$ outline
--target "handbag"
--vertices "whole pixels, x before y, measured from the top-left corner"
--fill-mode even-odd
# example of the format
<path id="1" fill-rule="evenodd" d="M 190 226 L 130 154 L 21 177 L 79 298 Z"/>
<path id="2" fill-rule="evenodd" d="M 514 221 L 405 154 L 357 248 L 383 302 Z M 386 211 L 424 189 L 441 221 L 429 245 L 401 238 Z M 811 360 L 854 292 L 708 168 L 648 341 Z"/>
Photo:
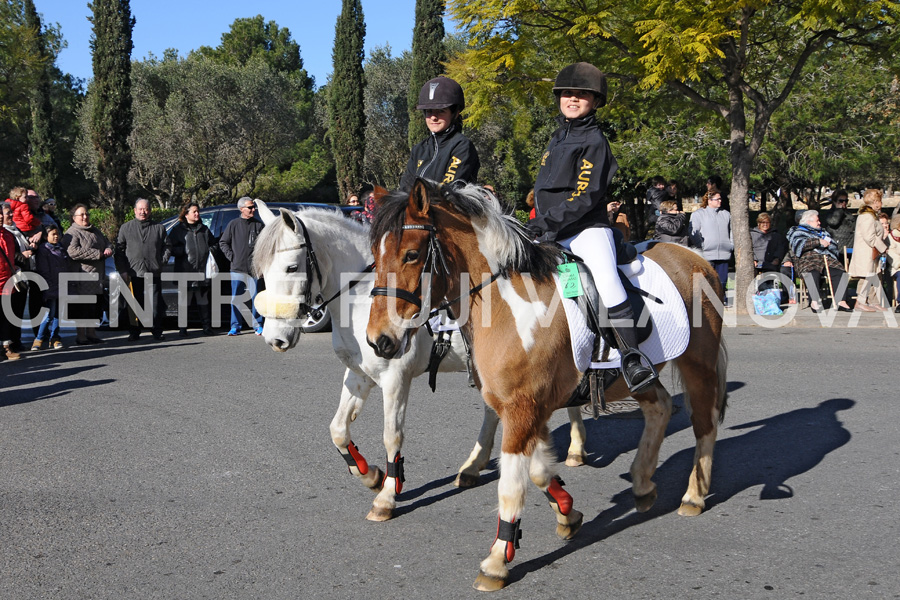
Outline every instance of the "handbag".
<path id="1" fill-rule="evenodd" d="M 0 251 L 13 273 L 9 281 L 13 282 L 13 285 L 16 291 L 23 292 L 28 289 L 28 281 L 24 273 L 16 268 L 11 262 L 5 252 Z"/>
<path id="2" fill-rule="evenodd" d="M 219 273 L 219 268 L 212 251 L 210 251 L 206 264 L 205 271 L 205 277 L 210 280 L 215 278 Z"/>
<path id="3" fill-rule="evenodd" d="M 877 261 L 881 254 L 877 249 L 876 247 L 872 247 L 872 259 Z"/>

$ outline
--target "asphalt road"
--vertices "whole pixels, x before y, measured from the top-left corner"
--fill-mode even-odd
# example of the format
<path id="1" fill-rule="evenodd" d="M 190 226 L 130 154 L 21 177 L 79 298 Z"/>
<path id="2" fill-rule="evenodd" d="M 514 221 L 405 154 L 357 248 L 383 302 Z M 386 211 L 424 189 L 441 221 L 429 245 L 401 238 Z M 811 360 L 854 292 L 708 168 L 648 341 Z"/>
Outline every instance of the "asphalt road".
<path id="1" fill-rule="evenodd" d="M 306 336 L 296 350 L 276 355 L 256 336 L 174 339 L 127 344 L 122 336 L 103 346 L 42 353 L 0 365 L 0 599 L 120 599 L 469 598 L 479 596 L 470 586 L 496 532 L 496 464 L 479 487 L 461 492 L 452 486 L 453 476 L 473 446 L 483 406 L 460 373 L 442 376 L 433 395 L 422 378 L 414 384 L 404 449 L 407 480 L 396 519 L 382 524 L 364 521 L 374 496 L 351 476 L 331 443 L 327 427 L 336 408 L 341 372 L 327 333 Z M 590 465 L 559 469 L 586 522 L 573 542 L 560 542 L 544 496 L 530 488 L 522 524 L 524 536 L 511 570 L 511 583 L 495 598 L 900 598 L 898 515 L 900 399 L 896 391 L 897 331 L 882 329 L 768 329 L 743 327 L 728 330 L 730 403 L 717 447 L 708 510 L 696 519 L 675 514 L 685 487 L 694 444 L 685 409 L 672 418 L 656 478 L 661 496 L 649 514 L 634 513 L 627 474 L 643 424 L 640 419 L 606 416 L 588 423 Z M 375 394 L 353 428 L 353 439 L 371 462 L 382 464 L 380 394 Z M 569 441 L 563 413 L 552 420 L 558 449 Z"/>

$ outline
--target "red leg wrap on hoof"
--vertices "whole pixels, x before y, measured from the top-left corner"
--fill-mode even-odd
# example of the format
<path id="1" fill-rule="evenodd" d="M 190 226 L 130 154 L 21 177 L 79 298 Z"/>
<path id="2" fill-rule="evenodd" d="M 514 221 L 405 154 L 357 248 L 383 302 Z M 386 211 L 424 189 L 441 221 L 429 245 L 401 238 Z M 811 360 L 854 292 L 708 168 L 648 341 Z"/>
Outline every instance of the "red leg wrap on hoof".
<path id="1" fill-rule="evenodd" d="M 348 450 L 354 462 L 356 467 L 359 471 L 361 475 L 367 475 L 369 468 L 366 459 L 361 455 L 355 445 L 351 441 L 348 446 Z"/>
<path id="2" fill-rule="evenodd" d="M 513 522 L 509 522 L 502 520 L 498 515 L 498 522 L 497 535 L 492 546 L 499 540 L 506 542 L 505 559 L 507 563 L 513 561 L 515 554 L 515 549 L 520 548 L 519 541 L 522 535 L 520 528 L 520 519 Z"/>
<path id="3" fill-rule="evenodd" d="M 573 499 L 569 493 L 562 488 L 563 483 L 558 477 L 554 477 L 551 481 L 548 489 L 547 494 L 551 502 L 555 502 L 558 506 L 561 514 L 566 515 L 570 513 L 573 506 Z"/>

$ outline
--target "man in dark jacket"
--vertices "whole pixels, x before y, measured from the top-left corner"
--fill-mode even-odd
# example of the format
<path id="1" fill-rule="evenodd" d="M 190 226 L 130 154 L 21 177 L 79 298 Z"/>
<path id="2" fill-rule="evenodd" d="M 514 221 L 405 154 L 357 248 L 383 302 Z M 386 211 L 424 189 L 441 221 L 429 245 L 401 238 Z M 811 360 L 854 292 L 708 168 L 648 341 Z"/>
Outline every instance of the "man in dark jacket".
<path id="1" fill-rule="evenodd" d="M 259 234 L 263 228 L 263 224 L 255 218 L 256 205 L 252 198 L 244 196 L 238 200 L 237 205 L 241 218 L 235 219 L 228 224 L 220 239 L 219 247 L 231 264 L 231 327 L 227 335 L 234 336 L 239 334 L 244 323 L 251 327 L 244 313 L 247 300 L 254 301 L 261 281 L 252 277 L 251 260 L 252 252 Z M 257 335 L 262 335 L 263 320 L 253 306 L 252 317 L 255 322 L 254 330 Z"/>
<path id="2" fill-rule="evenodd" d="M 120 228 L 117 240 L 115 257 L 116 267 L 126 285 L 128 285 L 132 293 L 131 300 L 126 296 L 126 301 L 129 306 L 129 340 L 134 341 L 139 339 L 140 330 L 146 319 L 148 310 L 152 312 L 152 337 L 157 340 L 163 340 L 163 323 L 166 307 L 162 294 L 161 281 L 161 271 L 168 258 L 166 251 L 166 232 L 164 226 L 151 220 L 149 200 L 139 198 L 134 205 L 135 219 L 126 223 Z M 149 285 L 151 307 L 142 309 L 139 316 L 140 305 L 149 301 L 146 292 Z"/>
<path id="3" fill-rule="evenodd" d="M 839 245 L 837 251 L 842 254 L 844 248 L 852 251 L 856 221 L 856 216 L 847 210 L 848 202 L 848 193 L 843 190 L 836 190 L 831 197 L 832 209 L 821 212 L 821 223 L 823 227 Z"/>

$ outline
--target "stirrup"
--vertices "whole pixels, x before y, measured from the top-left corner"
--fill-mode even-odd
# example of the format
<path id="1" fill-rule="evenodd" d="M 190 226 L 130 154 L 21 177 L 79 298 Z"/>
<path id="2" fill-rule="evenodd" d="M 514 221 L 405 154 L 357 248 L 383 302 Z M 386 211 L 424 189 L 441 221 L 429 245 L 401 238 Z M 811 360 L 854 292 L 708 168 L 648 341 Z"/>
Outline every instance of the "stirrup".
<path id="1" fill-rule="evenodd" d="M 621 370 L 630 393 L 634 394 L 646 391 L 658 380 L 658 372 L 655 367 L 640 350 L 633 348 L 629 348 L 622 353 L 621 360 Z M 649 371 L 650 375 L 640 382 L 633 382 L 626 368 L 627 359 L 636 356 L 640 366 Z M 643 364 L 646 359 L 647 365 Z"/>

